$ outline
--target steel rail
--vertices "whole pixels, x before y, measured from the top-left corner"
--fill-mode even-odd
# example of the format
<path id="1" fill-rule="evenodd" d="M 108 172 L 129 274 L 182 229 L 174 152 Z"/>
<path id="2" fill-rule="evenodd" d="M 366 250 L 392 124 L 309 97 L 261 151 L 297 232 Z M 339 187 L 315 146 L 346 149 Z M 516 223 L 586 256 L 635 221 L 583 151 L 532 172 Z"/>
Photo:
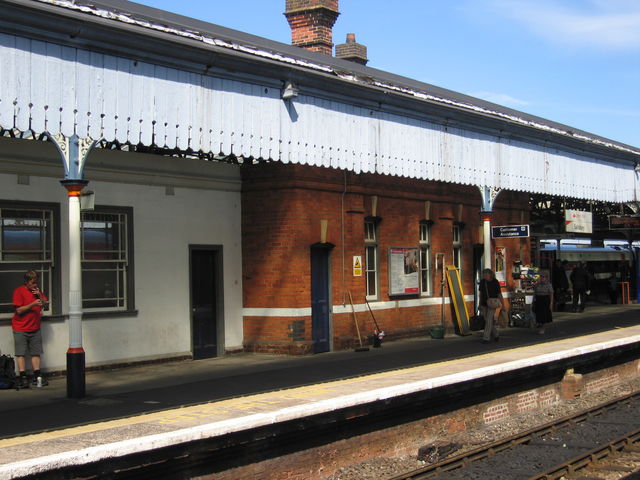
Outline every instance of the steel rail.
<path id="1" fill-rule="evenodd" d="M 565 477 L 613 455 L 624 450 L 634 444 L 640 441 L 640 429 L 639 429 L 622 436 L 606 444 L 602 445 L 555 466 L 542 473 L 532 476 L 527 480 L 557 480 Z"/>
<path id="2" fill-rule="evenodd" d="M 542 435 L 553 432 L 563 427 L 581 422 L 615 408 L 623 404 L 627 404 L 640 398 L 640 390 L 619 398 L 582 411 L 515 434 L 477 448 L 409 472 L 393 477 L 388 480 L 422 480 L 434 477 L 443 473 L 465 467 L 471 463 L 492 456 L 497 453 L 531 441 L 533 435 Z M 555 477 L 535 476 L 531 479 L 561 478 Z M 607 446 L 603 448 L 611 448 Z"/>

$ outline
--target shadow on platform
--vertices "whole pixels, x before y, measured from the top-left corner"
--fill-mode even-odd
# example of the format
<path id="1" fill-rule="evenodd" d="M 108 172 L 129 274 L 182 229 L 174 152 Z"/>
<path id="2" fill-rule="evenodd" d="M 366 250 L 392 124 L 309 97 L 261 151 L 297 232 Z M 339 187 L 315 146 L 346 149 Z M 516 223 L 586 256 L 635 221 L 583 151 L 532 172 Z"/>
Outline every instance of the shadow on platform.
<path id="1" fill-rule="evenodd" d="M 0 391 L 0 406 L 5 418 L 0 426 L 0 438 L 129 416 L 149 412 L 299 386 L 324 382 L 402 368 L 439 362 L 525 346 L 637 325 L 640 321 L 640 306 L 636 305 L 593 306 L 581 314 L 567 313 L 554 313 L 554 321 L 543 336 L 526 328 L 507 328 L 502 330 L 500 342 L 486 345 L 480 342 L 480 333 L 465 337 L 449 336 L 443 340 L 432 340 L 425 337 L 383 344 L 383 348 L 362 352 L 344 351 L 304 357 L 293 357 L 253 354 L 242 354 L 213 359 L 159 364 L 88 373 L 87 378 L 87 398 L 80 400 L 66 399 L 66 378 L 52 378 L 49 387 L 17 391 Z"/>

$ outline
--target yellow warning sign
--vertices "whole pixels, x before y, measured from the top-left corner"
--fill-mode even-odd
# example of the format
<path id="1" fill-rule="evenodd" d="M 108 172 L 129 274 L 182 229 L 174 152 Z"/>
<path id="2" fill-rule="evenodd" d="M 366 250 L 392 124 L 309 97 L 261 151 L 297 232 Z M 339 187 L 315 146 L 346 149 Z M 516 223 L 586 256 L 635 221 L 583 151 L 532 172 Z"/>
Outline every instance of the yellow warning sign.
<path id="1" fill-rule="evenodd" d="M 362 276 L 362 257 L 360 256 L 354 256 L 353 259 L 353 276 L 358 277 Z"/>

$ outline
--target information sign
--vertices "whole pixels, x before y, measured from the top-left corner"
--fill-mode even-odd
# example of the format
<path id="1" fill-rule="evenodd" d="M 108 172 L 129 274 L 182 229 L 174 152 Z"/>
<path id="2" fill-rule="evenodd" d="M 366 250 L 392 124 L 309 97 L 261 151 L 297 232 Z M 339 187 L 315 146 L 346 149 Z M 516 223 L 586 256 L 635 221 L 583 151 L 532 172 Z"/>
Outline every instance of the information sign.
<path id="1" fill-rule="evenodd" d="M 419 294 L 419 251 L 417 247 L 391 247 L 389 250 L 389 296 L 410 295 L 414 295 Z"/>
<path id="2" fill-rule="evenodd" d="M 510 226 L 496 226 L 492 227 L 492 238 L 522 238 L 530 236 L 530 225 L 512 225 Z"/>
<path id="3" fill-rule="evenodd" d="M 623 230 L 640 229 L 640 216 L 636 215 L 610 215 L 609 218 L 609 225 L 611 230 Z"/>
<path id="4" fill-rule="evenodd" d="M 593 233 L 592 228 L 592 212 L 573 210 L 567 209 L 565 212 L 565 218 L 566 232 L 571 233 Z"/>

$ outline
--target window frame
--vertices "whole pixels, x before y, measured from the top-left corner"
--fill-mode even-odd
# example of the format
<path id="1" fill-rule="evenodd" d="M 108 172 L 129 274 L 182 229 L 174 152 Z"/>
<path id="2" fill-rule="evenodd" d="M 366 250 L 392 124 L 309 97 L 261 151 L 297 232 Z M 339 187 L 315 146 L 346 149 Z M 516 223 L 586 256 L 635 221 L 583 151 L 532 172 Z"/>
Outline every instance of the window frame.
<path id="1" fill-rule="evenodd" d="M 367 301 L 372 300 L 378 300 L 380 295 L 379 266 L 378 224 L 375 220 L 365 219 L 364 226 L 365 260 L 365 297 Z M 370 288 L 369 275 L 372 271 L 374 275 L 375 286 L 375 295 L 369 295 Z M 370 265 L 369 258 L 369 249 L 372 249 L 374 257 L 373 265 Z M 373 238 L 369 234 L 370 230 L 373 232 Z M 369 229 L 369 225 L 371 225 L 372 229 Z"/>
<path id="2" fill-rule="evenodd" d="M 133 207 L 116 206 L 106 205 L 98 205 L 92 210 L 81 211 L 81 257 L 82 271 L 84 274 L 84 262 L 89 261 L 84 259 L 84 244 L 82 240 L 82 222 L 84 222 L 83 216 L 86 214 L 99 213 L 106 214 L 125 215 L 126 234 L 125 237 L 127 243 L 125 253 L 125 260 L 126 270 L 124 274 L 126 283 L 126 299 L 122 307 L 84 307 L 84 288 L 83 291 L 83 313 L 92 316 L 96 316 L 114 314 L 125 312 L 131 312 L 135 311 L 135 273 L 134 250 L 134 226 Z"/>
<path id="3" fill-rule="evenodd" d="M 52 202 L 29 201 L 0 199 L 0 209 L 11 210 L 48 210 L 52 212 L 51 225 L 51 260 L 49 290 L 42 289 L 49 300 L 49 309 L 43 312 L 43 317 L 49 317 L 61 315 L 62 303 L 62 286 L 61 269 L 59 265 L 61 254 L 60 221 L 60 204 Z M 0 313 L 0 320 L 6 320 L 12 317 L 14 313 Z M 26 261 L 17 263 L 39 263 Z M 15 285 L 15 289 L 20 285 Z"/>
<path id="4" fill-rule="evenodd" d="M 419 243 L 420 265 L 420 296 L 432 296 L 433 294 L 432 288 L 431 255 L 431 225 L 425 221 L 419 223 Z M 426 287 L 423 281 L 424 276 L 424 272 L 426 272 Z M 423 269 L 424 261 L 426 255 L 426 268 Z"/>

